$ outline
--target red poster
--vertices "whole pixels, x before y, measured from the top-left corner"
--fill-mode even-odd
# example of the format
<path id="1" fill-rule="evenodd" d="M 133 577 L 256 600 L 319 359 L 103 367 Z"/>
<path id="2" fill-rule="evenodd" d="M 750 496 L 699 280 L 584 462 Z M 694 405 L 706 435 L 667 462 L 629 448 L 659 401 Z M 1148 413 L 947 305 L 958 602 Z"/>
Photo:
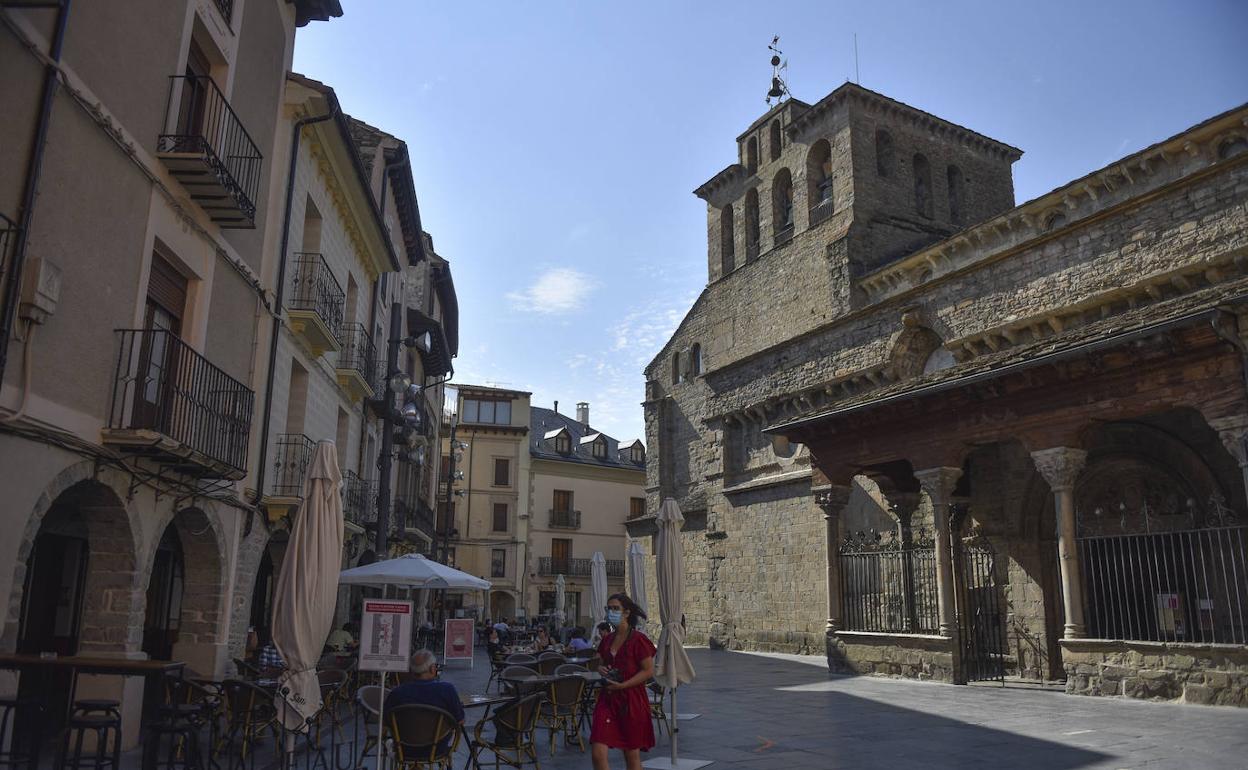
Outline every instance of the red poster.
<path id="1" fill-rule="evenodd" d="M 460 619 L 449 619 L 445 621 L 444 660 L 472 660 L 473 656 L 474 632 L 474 622 L 470 617 Z"/>

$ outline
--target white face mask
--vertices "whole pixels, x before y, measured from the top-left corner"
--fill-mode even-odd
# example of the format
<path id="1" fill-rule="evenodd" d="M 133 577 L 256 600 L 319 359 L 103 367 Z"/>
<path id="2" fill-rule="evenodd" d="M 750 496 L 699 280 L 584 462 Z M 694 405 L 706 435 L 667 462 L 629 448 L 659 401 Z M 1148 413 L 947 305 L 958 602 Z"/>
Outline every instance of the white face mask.
<path id="1" fill-rule="evenodd" d="M 606 615 L 607 621 L 613 625 L 619 625 L 622 620 L 622 610 L 618 609 L 608 609 Z"/>

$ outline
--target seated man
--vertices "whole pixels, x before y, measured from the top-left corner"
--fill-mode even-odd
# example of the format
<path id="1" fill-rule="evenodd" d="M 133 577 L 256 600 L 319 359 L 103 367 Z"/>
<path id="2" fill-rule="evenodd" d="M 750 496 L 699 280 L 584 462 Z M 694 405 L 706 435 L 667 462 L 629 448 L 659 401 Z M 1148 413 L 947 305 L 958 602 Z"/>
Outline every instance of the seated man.
<path id="1" fill-rule="evenodd" d="M 271 639 L 260 651 L 257 661 L 257 665 L 261 670 L 261 680 L 276 679 L 287 666 L 274 643 Z"/>
<path id="2" fill-rule="evenodd" d="M 594 649 L 592 645 L 586 639 L 586 630 L 580 626 L 573 629 L 568 647 L 569 651 L 573 653 Z"/>
<path id="3" fill-rule="evenodd" d="M 410 658 L 410 672 L 412 679 L 392 689 L 385 699 L 384 708 L 388 712 L 398 707 L 412 704 L 433 706 L 451 714 L 462 727 L 464 719 L 464 710 L 455 687 L 448 682 L 438 681 L 439 670 L 434 653 L 427 649 L 419 649 Z M 442 752 L 449 748 L 449 737 L 438 744 L 437 751 Z"/>
<path id="4" fill-rule="evenodd" d="M 349 652 L 354 647 L 356 643 L 353 633 L 353 624 L 347 621 L 340 629 L 336 629 L 330 632 L 325 644 L 328 647 L 339 653 Z"/>

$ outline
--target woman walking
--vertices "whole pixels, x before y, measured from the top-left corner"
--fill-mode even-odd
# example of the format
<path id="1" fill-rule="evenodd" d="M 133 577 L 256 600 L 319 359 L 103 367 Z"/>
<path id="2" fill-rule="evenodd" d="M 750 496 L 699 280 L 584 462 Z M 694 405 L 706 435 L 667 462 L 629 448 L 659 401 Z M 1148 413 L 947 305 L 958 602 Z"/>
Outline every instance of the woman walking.
<path id="1" fill-rule="evenodd" d="M 645 613 L 624 592 L 610 595 L 607 604 L 607 620 L 615 626 L 615 631 L 605 636 L 599 644 L 598 653 L 602 660 L 600 671 L 608 680 L 594 710 L 590 737 L 594 770 L 609 770 L 608 749 L 620 749 L 624 754 L 627 770 L 642 770 L 640 751 L 653 748 L 655 741 L 646 684 L 653 677 L 655 648 L 646 636 L 634 629 L 635 622 L 646 618 Z"/>

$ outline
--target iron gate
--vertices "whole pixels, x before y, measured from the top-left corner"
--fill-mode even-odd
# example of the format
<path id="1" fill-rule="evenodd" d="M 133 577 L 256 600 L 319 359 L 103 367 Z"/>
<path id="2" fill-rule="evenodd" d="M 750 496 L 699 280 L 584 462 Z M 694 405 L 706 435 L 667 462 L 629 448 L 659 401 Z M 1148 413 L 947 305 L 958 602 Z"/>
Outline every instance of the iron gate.
<path id="1" fill-rule="evenodd" d="M 1000 586 L 996 576 L 994 551 L 986 541 L 977 539 L 954 546 L 954 558 L 957 611 L 959 630 L 961 671 L 965 681 L 1000 681 L 1004 685 L 1006 645 Z"/>

